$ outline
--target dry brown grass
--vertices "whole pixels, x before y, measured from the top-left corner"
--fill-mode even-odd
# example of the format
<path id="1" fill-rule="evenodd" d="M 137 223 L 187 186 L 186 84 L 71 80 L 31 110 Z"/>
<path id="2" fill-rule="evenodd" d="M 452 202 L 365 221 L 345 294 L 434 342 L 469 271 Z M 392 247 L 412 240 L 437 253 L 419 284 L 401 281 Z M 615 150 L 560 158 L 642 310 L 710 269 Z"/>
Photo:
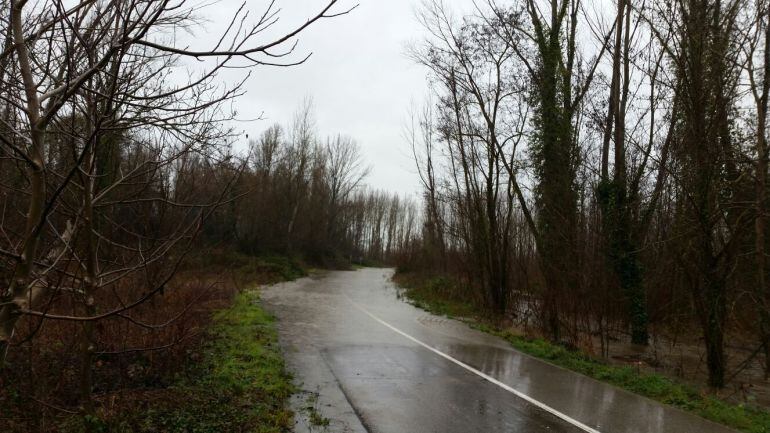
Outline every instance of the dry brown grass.
<path id="1" fill-rule="evenodd" d="M 185 269 L 179 272 L 161 294 L 127 313 L 129 318 L 113 317 L 99 321 L 95 326 L 98 355 L 94 364 L 94 397 L 99 413 L 106 414 L 145 409 L 160 404 L 169 405 L 184 399 L 168 386 L 186 372 L 183 366 L 200 360 L 200 344 L 214 312 L 230 305 L 236 293 L 248 284 L 273 282 L 282 279 L 278 265 L 265 265 L 264 259 L 249 258 L 220 251 L 192 259 Z M 0 432 L 56 432 L 58 421 L 80 411 L 78 389 L 79 359 L 77 353 L 83 324 L 64 321 L 40 321 L 30 316 L 21 320 L 14 346 L 9 354 L 7 366 L 0 373 Z M 126 279 L 114 291 L 104 291 L 97 299 L 100 310 L 105 311 L 118 306 L 122 300 L 141 295 L 142 285 Z M 63 298 L 53 311 L 65 314 L 74 312 L 79 306 Z M 120 300 L 113 294 L 120 293 Z"/>

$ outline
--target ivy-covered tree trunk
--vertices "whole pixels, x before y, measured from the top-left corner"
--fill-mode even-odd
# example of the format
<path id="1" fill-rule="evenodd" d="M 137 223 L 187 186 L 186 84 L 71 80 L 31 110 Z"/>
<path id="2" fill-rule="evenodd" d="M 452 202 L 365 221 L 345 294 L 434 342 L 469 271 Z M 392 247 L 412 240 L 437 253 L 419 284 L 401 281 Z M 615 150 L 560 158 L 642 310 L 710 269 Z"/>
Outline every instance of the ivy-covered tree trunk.
<path id="1" fill-rule="evenodd" d="M 577 220 L 577 192 L 575 186 L 576 169 L 579 158 L 573 123 L 574 109 L 571 96 L 572 82 L 571 60 L 574 56 L 574 45 L 567 33 L 569 1 L 551 0 L 551 23 L 544 22 L 533 4 L 529 3 L 529 14 L 535 30 L 539 65 L 535 78 L 535 89 L 536 108 L 534 124 L 536 134 L 533 149 L 533 157 L 537 182 L 536 199 L 538 210 L 538 229 L 540 236 L 540 256 L 546 283 L 544 302 L 544 321 L 552 339 L 557 340 L 561 338 L 559 303 L 562 297 L 570 291 L 578 289 L 578 261 L 575 247 Z"/>
<path id="2" fill-rule="evenodd" d="M 643 281 L 643 273 L 638 255 L 639 248 L 633 238 L 633 229 L 629 213 L 629 204 L 625 195 L 625 187 L 615 179 L 600 184 L 598 193 L 603 215 L 603 229 L 606 234 L 608 256 L 622 293 L 625 298 L 629 316 L 632 344 L 647 345 L 649 340 L 648 325 L 648 310 Z"/>
<path id="3" fill-rule="evenodd" d="M 624 0 L 619 0 L 615 26 L 615 38 L 613 54 L 613 64 L 610 99 L 604 134 L 604 142 L 602 160 L 602 176 L 597 193 L 602 212 L 603 231 L 607 248 L 607 255 L 626 301 L 630 321 L 632 343 L 643 345 L 648 344 L 648 314 L 641 267 L 638 256 L 638 244 L 635 240 L 633 224 L 631 214 L 632 206 L 637 205 L 630 199 L 636 191 L 630 191 L 627 172 L 625 120 L 629 81 L 629 43 L 630 13 Z M 614 170 L 611 180 L 609 174 L 609 157 L 610 141 L 614 136 Z"/>

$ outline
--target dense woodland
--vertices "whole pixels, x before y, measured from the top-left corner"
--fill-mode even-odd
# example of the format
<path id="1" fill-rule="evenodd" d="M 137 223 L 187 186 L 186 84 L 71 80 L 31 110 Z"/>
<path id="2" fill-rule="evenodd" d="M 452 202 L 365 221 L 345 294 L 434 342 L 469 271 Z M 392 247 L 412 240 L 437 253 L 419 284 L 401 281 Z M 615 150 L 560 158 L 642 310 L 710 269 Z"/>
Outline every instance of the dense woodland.
<path id="1" fill-rule="evenodd" d="M 738 335 L 749 338 L 748 361 L 764 356 L 766 375 L 770 373 L 770 284 L 768 280 L 767 116 L 770 87 L 770 2 L 687 0 L 602 3 L 568 0 L 488 1 L 462 16 L 442 1 L 426 1 L 418 15 L 429 36 L 410 50 L 411 57 L 429 69 L 434 101 L 414 114 L 409 134 L 424 188 L 424 224 L 421 256 L 410 261 L 412 268 L 452 274 L 465 284 L 464 296 L 499 314 L 534 323 L 549 340 L 576 344 L 586 335 L 600 335 L 603 352 L 620 335 L 639 345 L 647 345 L 653 330 L 700 336 L 711 387 L 721 388 L 727 380 L 725 347 Z"/>

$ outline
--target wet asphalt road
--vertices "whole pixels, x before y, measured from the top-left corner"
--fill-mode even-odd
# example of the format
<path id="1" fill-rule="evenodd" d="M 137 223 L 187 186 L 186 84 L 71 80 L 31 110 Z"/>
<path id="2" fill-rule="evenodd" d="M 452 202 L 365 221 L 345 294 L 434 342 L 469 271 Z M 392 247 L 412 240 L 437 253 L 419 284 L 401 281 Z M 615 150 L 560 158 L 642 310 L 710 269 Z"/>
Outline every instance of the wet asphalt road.
<path id="1" fill-rule="evenodd" d="M 271 287 L 263 291 L 262 298 L 266 308 L 278 317 L 279 337 L 290 369 L 303 392 L 294 398 L 293 407 L 298 413 L 296 431 L 396 433 L 547 432 L 660 433 L 726 433 L 732 430 L 535 359 L 514 350 L 504 341 L 474 330 L 459 322 L 429 314 L 398 299 L 396 288 L 389 280 L 392 270 L 364 269 L 350 272 L 333 272 Z M 316 427 L 309 420 L 308 406 L 330 420 L 329 427 Z"/>

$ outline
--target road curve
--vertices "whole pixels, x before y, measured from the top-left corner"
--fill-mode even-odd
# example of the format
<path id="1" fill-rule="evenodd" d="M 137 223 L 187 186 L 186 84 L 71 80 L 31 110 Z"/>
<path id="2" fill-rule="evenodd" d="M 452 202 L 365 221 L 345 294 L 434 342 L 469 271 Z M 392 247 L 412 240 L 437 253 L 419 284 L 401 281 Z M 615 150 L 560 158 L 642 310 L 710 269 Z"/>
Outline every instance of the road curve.
<path id="1" fill-rule="evenodd" d="M 727 433 L 733 431 L 709 421 L 546 363 L 516 351 L 505 341 L 474 330 L 459 322 L 429 314 L 398 299 L 396 287 L 389 281 L 392 271 L 385 269 L 364 269 L 356 271 L 336 271 L 267 288 L 262 293 L 263 304 L 278 318 L 279 339 L 296 382 L 305 392 L 295 397 L 292 405 L 298 413 L 296 431 L 395 433 L 550 432 L 567 433 Z M 329 427 L 316 427 L 308 420 L 307 407 L 311 407 L 330 421 Z"/>

